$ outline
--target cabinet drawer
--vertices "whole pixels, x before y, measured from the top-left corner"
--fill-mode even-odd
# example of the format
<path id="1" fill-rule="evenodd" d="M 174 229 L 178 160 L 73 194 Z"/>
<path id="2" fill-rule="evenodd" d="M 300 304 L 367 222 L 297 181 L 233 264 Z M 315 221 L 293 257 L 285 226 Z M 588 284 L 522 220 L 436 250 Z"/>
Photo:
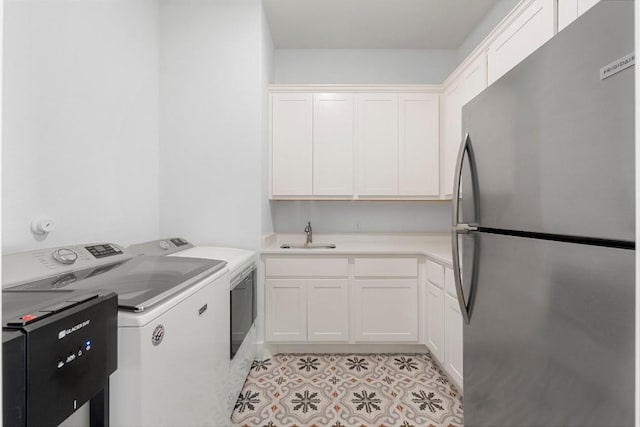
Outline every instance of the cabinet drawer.
<path id="1" fill-rule="evenodd" d="M 348 258 L 320 258 L 315 256 L 312 258 L 265 258 L 265 269 L 267 277 L 348 277 Z"/>
<path id="2" fill-rule="evenodd" d="M 358 277 L 417 277 L 417 258 L 354 258 L 354 275 Z"/>
<path id="3" fill-rule="evenodd" d="M 427 276 L 427 280 L 440 289 L 444 289 L 444 267 L 441 265 L 427 259 L 426 266 Z"/>

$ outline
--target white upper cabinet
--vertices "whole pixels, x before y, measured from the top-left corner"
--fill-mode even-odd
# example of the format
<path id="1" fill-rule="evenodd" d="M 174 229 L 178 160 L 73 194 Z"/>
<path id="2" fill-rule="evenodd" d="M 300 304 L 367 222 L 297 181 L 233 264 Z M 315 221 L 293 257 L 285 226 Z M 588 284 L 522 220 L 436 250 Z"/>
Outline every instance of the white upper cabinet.
<path id="1" fill-rule="evenodd" d="M 439 96 L 435 94 L 400 94 L 398 99 L 399 105 L 399 185 L 398 194 L 404 196 L 427 196 L 438 197 L 439 190 Z"/>
<path id="2" fill-rule="evenodd" d="M 463 68 L 456 79 L 449 83 L 444 92 L 441 109 L 442 114 L 441 157 L 441 179 L 440 194 L 444 197 L 450 197 L 453 191 L 454 175 L 457 158 L 462 139 L 462 107 L 487 87 L 487 54 L 483 51 Z"/>
<path id="3" fill-rule="evenodd" d="M 441 115 L 442 130 L 441 141 L 442 152 L 441 157 L 442 166 L 441 170 L 440 193 L 443 197 L 450 197 L 453 191 L 454 175 L 457 157 L 458 148 L 461 141 L 461 111 L 464 87 L 460 79 L 456 79 L 448 85 L 442 98 Z"/>
<path id="4" fill-rule="evenodd" d="M 389 200 L 408 199 L 421 200 L 446 199 L 452 196 L 456 161 L 463 136 L 462 108 L 471 100 L 551 38 L 558 28 L 562 29 L 595 4 L 599 0 L 522 0 L 461 65 L 442 86 L 336 86 L 333 93 L 323 93 L 327 85 L 272 86 L 271 125 L 271 198 Z"/>
<path id="5" fill-rule="evenodd" d="M 578 0 L 558 0 L 557 5 L 557 19 L 558 31 L 560 31 L 572 22 L 578 17 Z"/>
<path id="6" fill-rule="evenodd" d="M 377 93 L 356 93 L 352 92 L 320 93 L 273 93 L 271 111 L 271 180 L 271 198 L 325 199 L 329 198 L 348 199 L 377 199 L 384 198 L 435 199 L 439 197 L 440 163 L 439 95 L 427 92 L 391 93 L 386 88 Z"/>
<path id="7" fill-rule="evenodd" d="M 281 195 L 290 196 L 294 195 L 307 196 L 312 195 L 312 115 L 313 111 L 312 94 L 273 94 L 271 100 L 271 131 L 272 135 L 271 152 L 271 166 L 272 194 L 276 196 Z"/>
<path id="8" fill-rule="evenodd" d="M 553 36 L 555 31 L 555 0 L 535 0 L 519 14 L 511 24 L 490 44 L 488 54 L 488 81 L 490 85 L 524 59 Z"/>
<path id="9" fill-rule="evenodd" d="M 354 176 L 353 172 L 354 128 L 354 116 L 353 95 L 346 93 L 339 93 L 335 94 L 313 94 L 314 104 L 313 133 L 313 195 L 326 196 L 348 196 L 353 195 Z"/>
<path id="10" fill-rule="evenodd" d="M 560 31 L 597 3 L 600 0 L 558 0 L 557 5 L 558 9 L 557 13 L 558 17 L 558 31 Z"/>
<path id="11" fill-rule="evenodd" d="M 359 94 L 356 98 L 359 156 L 358 162 L 359 178 L 358 194 L 366 196 L 394 196 L 398 194 L 398 96 L 394 94 L 380 93 L 378 94 Z"/>
<path id="12" fill-rule="evenodd" d="M 578 0 L 578 16 L 582 15 L 584 13 L 600 1 L 601 0 Z"/>

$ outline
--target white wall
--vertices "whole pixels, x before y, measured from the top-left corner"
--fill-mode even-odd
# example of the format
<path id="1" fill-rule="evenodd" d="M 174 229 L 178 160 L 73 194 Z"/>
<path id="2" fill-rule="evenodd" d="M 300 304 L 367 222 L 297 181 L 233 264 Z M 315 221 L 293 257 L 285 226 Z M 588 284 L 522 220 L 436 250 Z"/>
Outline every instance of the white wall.
<path id="1" fill-rule="evenodd" d="M 339 232 L 351 233 L 356 232 L 374 233 L 379 232 L 440 232 L 447 231 L 451 223 L 451 208 L 449 202 L 412 202 L 336 201 L 275 201 L 271 203 L 274 222 L 274 228 L 276 232 L 298 232 L 302 233 L 308 221 L 312 222 L 313 230 L 318 233 Z"/>
<path id="2" fill-rule="evenodd" d="M 259 247 L 262 224 L 262 166 L 263 122 L 262 5 L 260 0 L 161 0 L 160 63 L 161 70 L 160 181 L 160 235 L 165 236 L 182 236 L 199 245 L 215 245 L 254 249 Z"/>
<path id="3" fill-rule="evenodd" d="M 456 65 L 456 50 L 408 50 L 386 49 L 276 49 L 274 59 L 274 83 L 285 84 L 313 84 L 317 83 L 332 84 L 439 84 L 446 78 Z"/>
<path id="4" fill-rule="evenodd" d="M 28 0 L 6 0 L 5 4 L 3 100 L 4 115 L 2 173 L 2 243 L 4 253 L 89 241 L 111 241 L 124 244 L 158 238 L 158 160 L 157 156 L 158 102 L 158 10 L 156 0 L 103 0 L 83 1 L 61 0 L 42 1 Z M 31 219 L 40 214 L 50 215 L 56 222 L 56 230 L 44 241 L 36 241 L 29 228 Z"/>
<path id="5" fill-rule="evenodd" d="M 273 232 L 273 226 L 270 203 L 269 202 L 269 145 L 270 141 L 269 136 L 269 98 L 268 85 L 274 80 L 273 61 L 274 49 L 270 31 L 264 10 L 262 16 L 262 89 L 262 157 L 261 161 L 262 175 L 262 226 L 261 233 L 264 235 Z"/>

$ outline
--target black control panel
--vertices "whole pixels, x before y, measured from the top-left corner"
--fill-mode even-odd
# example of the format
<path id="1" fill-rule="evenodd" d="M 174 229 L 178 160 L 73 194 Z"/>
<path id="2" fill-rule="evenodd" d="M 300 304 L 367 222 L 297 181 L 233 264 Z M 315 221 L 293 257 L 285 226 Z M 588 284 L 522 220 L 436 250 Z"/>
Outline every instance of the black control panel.
<path id="1" fill-rule="evenodd" d="M 59 301 L 54 303 L 30 312 L 27 312 L 6 321 L 6 326 L 11 327 L 20 327 L 25 326 L 53 314 L 57 313 L 74 306 L 98 297 L 98 294 L 87 294 L 83 295 L 69 296 L 69 300 Z"/>
<path id="2" fill-rule="evenodd" d="M 6 355 L 3 361 L 3 379 L 11 378 L 12 384 L 3 383 L 7 390 L 24 390 L 22 407 L 8 407 L 5 399 L 5 425 L 14 425 L 17 413 L 20 426 L 41 425 L 58 425 L 85 403 L 94 398 L 108 383 L 109 376 L 117 368 L 117 297 L 115 293 L 103 291 L 95 291 L 89 294 L 85 293 L 58 291 L 59 296 L 52 298 L 49 291 L 48 302 L 41 300 L 31 307 L 25 303 L 30 296 L 37 300 L 39 292 L 4 292 L 3 293 L 3 307 L 23 305 L 19 312 L 13 310 L 10 318 L 3 319 L 3 333 L 18 332 L 24 336 L 23 371 L 17 375 L 13 371 L 15 365 L 8 366 Z"/>
<path id="3" fill-rule="evenodd" d="M 96 258 L 102 258 L 110 256 L 119 255 L 123 253 L 121 250 L 114 246 L 109 244 L 101 245 L 86 246 L 85 248 Z"/>

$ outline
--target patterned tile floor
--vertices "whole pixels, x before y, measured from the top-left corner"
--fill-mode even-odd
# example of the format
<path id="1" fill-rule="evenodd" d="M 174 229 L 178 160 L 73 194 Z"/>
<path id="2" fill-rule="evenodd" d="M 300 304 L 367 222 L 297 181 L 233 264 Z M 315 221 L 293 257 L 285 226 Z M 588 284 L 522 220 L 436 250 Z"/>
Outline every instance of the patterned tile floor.
<path id="1" fill-rule="evenodd" d="M 429 354 L 279 354 L 270 359 L 254 361 L 250 372 L 235 407 L 232 419 L 233 426 L 252 427 L 313 427 L 391 427 L 462 426 L 463 419 L 462 396 Z"/>

